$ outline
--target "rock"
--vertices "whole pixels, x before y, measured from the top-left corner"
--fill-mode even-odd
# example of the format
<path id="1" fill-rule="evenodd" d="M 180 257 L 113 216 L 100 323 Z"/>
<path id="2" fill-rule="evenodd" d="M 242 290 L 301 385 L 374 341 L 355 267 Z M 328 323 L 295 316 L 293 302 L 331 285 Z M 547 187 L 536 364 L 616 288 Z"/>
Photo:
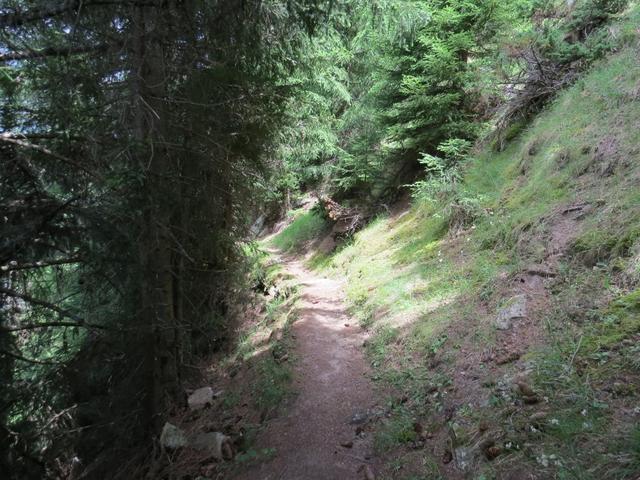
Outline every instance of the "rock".
<path id="1" fill-rule="evenodd" d="M 266 216 L 262 213 L 255 221 L 252 226 L 251 225 L 250 232 L 251 236 L 255 238 L 256 237 L 263 231 L 266 220 Z"/>
<path id="2" fill-rule="evenodd" d="M 160 443 L 162 447 L 166 449 L 173 450 L 181 448 L 186 447 L 188 443 L 187 437 L 183 430 L 168 422 L 166 422 L 162 430 L 160 438 Z"/>
<path id="3" fill-rule="evenodd" d="M 455 461 L 457 468 L 463 471 L 468 471 L 472 464 L 474 456 L 474 452 L 472 448 L 466 447 L 459 447 L 455 449 L 454 454 Z"/>
<path id="4" fill-rule="evenodd" d="M 280 290 L 277 286 L 273 285 L 268 289 L 267 294 L 267 296 L 274 298 L 278 298 L 279 294 L 280 294 Z"/>
<path id="5" fill-rule="evenodd" d="M 525 318 L 527 314 L 527 302 L 526 295 L 523 294 L 517 295 L 511 298 L 504 307 L 499 310 L 495 319 L 494 322 L 495 327 L 500 330 L 507 330 L 511 327 L 513 320 Z"/>
<path id="6" fill-rule="evenodd" d="M 188 397 L 188 405 L 191 410 L 198 410 L 202 409 L 211 405 L 214 399 L 218 396 L 211 387 L 203 387 L 196 390 Z"/>
<path id="7" fill-rule="evenodd" d="M 353 447 L 353 442 L 351 441 L 342 441 L 344 442 L 340 442 L 340 445 L 345 448 L 347 448 L 349 449 Z"/>
<path id="8" fill-rule="evenodd" d="M 190 448 L 200 451 L 217 460 L 230 459 L 234 456 L 231 447 L 231 438 L 220 432 L 211 432 L 209 433 L 200 433 L 194 436 L 189 443 Z"/>
<path id="9" fill-rule="evenodd" d="M 358 412 L 354 414 L 351 418 L 349 422 L 349 424 L 354 425 L 361 425 L 367 423 L 370 417 L 369 412 L 364 411 L 366 412 Z"/>

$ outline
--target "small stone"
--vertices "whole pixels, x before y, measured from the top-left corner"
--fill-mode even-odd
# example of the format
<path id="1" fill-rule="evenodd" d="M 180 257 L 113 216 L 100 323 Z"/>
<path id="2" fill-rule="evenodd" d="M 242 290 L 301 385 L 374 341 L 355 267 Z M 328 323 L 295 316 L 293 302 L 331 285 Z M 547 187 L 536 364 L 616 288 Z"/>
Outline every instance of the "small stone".
<path id="1" fill-rule="evenodd" d="M 234 455 L 230 447 L 230 438 L 222 433 L 220 432 L 213 432 L 209 433 L 201 433 L 194 436 L 189 443 L 190 448 L 206 453 L 211 457 L 217 460 L 229 459 Z"/>
<path id="2" fill-rule="evenodd" d="M 353 446 L 353 442 L 351 441 L 343 441 L 345 442 L 340 442 L 340 445 L 345 448 L 351 449 Z"/>
<path id="3" fill-rule="evenodd" d="M 474 453 L 472 449 L 468 447 L 459 447 L 455 449 L 455 457 L 456 465 L 460 470 L 464 471 L 468 471 L 471 466 L 473 459 Z"/>
<path id="4" fill-rule="evenodd" d="M 495 327 L 500 330 L 507 330 L 511 327 L 513 320 L 525 318 L 527 315 L 527 300 L 526 295 L 520 294 L 522 295 L 517 295 L 511 298 L 504 307 L 499 310 L 495 319 L 494 322 Z"/>
<path id="5" fill-rule="evenodd" d="M 365 423 L 369 420 L 370 416 L 368 412 L 356 412 L 351 418 L 349 422 L 350 424 L 355 425 L 361 425 Z"/>
<path id="6" fill-rule="evenodd" d="M 211 405 L 212 402 L 216 395 L 211 387 L 204 387 L 194 391 L 188 398 L 188 405 L 191 410 L 199 410 Z"/>
<path id="7" fill-rule="evenodd" d="M 162 430 L 160 438 L 160 443 L 162 447 L 166 449 L 173 450 L 187 446 L 188 442 L 187 437 L 183 430 L 168 422 L 166 422 Z"/>

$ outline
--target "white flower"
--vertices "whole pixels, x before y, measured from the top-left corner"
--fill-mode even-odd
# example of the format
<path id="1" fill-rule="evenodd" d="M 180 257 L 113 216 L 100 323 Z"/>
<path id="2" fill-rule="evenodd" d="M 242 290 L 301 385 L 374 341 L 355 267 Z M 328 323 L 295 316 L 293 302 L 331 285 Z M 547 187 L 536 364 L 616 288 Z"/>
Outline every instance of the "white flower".
<path id="1" fill-rule="evenodd" d="M 550 421 L 551 424 L 554 425 L 559 425 L 559 423 L 560 423 L 558 419 L 554 418 L 553 417 Z"/>

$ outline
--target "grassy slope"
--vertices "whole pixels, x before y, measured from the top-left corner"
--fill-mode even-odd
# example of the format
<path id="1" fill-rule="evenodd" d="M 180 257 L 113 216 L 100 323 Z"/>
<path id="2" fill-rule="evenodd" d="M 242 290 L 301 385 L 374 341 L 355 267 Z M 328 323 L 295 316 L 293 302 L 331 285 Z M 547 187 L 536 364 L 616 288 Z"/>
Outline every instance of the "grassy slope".
<path id="1" fill-rule="evenodd" d="M 375 333 L 368 347 L 377 378 L 388 394 L 393 414 L 378 436 L 377 447 L 391 458 L 387 478 L 457 478 L 468 458 L 468 478 L 636 478 L 640 469 L 639 389 L 640 369 L 640 294 L 637 290 L 640 276 L 640 61 L 635 45 L 604 61 L 561 97 L 500 154 L 485 148 L 467 167 L 458 195 L 479 201 L 482 213 L 464 230 L 448 231 L 456 213 L 446 206 L 451 200 L 418 204 L 400 217 L 380 217 L 322 265 L 348 278 L 348 297 L 361 324 Z M 529 296 L 528 317 L 505 332 L 496 330 L 492 321 L 501 305 L 520 292 Z M 529 406 L 514 386 L 518 381 L 535 390 L 539 402 Z M 525 274 L 535 270 L 551 269 L 554 276 Z M 638 14 L 625 28 L 637 29 Z M 581 210 L 565 212 L 574 205 L 588 205 Z"/>
<path id="2" fill-rule="evenodd" d="M 327 222 L 313 209 L 309 210 L 301 209 L 288 213 L 292 219 L 290 224 L 285 227 L 281 232 L 264 242 L 266 247 L 275 248 L 284 253 L 286 253 L 304 248 L 306 244 L 318 238 L 327 229 Z"/>

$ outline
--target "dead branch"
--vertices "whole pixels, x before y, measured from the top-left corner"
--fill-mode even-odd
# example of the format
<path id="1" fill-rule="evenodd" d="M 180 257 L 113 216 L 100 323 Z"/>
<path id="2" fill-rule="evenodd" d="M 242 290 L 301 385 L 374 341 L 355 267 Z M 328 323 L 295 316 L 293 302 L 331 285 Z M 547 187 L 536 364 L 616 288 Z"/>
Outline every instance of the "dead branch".
<path id="1" fill-rule="evenodd" d="M 64 156 L 52 151 L 48 148 L 15 138 L 11 134 L 1 133 L 0 136 L 0 141 L 17 145 L 26 148 L 32 149 L 53 157 L 65 163 L 73 166 L 83 171 L 83 172 L 91 174 L 90 170 L 68 157 Z"/>
<path id="2" fill-rule="evenodd" d="M 6 355 L 15 359 L 29 363 L 41 365 L 62 365 L 62 362 L 57 362 L 45 360 L 37 360 L 28 358 L 21 355 L 4 350 L 0 349 L 0 355 Z"/>
<path id="3" fill-rule="evenodd" d="M 84 319 L 75 314 L 52 303 L 39 299 L 37 299 L 29 295 L 21 293 L 2 287 L 0 287 L 0 294 L 15 298 L 18 298 L 28 303 L 44 307 L 57 313 L 63 317 L 69 318 L 77 322 L 77 326 L 84 325 L 85 323 Z M 99 326 L 95 328 L 100 328 Z"/>
<path id="4" fill-rule="evenodd" d="M 0 272 L 15 271 L 42 268 L 53 266 L 82 263 L 82 259 L 78 257 L 68 258 L 56 260 L 39 261 L 30 263 L 19 264 L 13 265 L 4 265 L 0 266 Z"/>
<path id="5" fill-rule="evenodd" d="M 36 59 L 48 57 L 66 57 L 80 54 L 96 52 L 103 52 L 111 47 L 107 44 L 101 44 L 99 45 L 73 47 L 66 46 L 62 47 L 48 47 L 43 49 L 37 50 L 13 52 L 0 55 L 0 62 L 7 62 L 12 61 Z"/>

